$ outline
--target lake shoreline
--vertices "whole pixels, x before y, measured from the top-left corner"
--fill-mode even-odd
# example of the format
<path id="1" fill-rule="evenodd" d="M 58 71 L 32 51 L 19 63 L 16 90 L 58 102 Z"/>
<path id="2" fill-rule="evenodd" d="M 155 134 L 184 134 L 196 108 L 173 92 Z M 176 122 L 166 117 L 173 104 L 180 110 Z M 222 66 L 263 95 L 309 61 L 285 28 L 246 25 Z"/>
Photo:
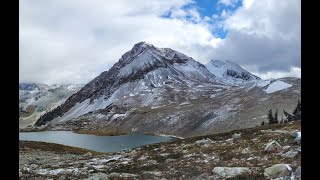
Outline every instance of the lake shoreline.
<path id="1" fill-rule="evenodd" d="M 301 135 L 301 121 L 274 125 L 268 125 L 246 129 L 236 130 L 224 133 L 214 134 L 152 144 L 126 150 L 106 154 L 96 155 L 88 150 L 80 148 L 74 148 L 52 143 L 32 142 L 19 141 L 19 178 L 22 179 L 87 179 L 155 179 L 178 179 L 183 176 L 184 179 L 211 179 L 219 177 L 224 178 L 216 171 L 213 170 L 217 168 L 245 168 L 250 170 L 250 173 L 246 173 L 235 175 L 234 179 L 265 179 L 264 174 L 265 170 L 280 164 L 290 165 L 290 171 L 287 166 L 283 168 L 288 171 L 289 176 L 291 173 L 296 177 L 300 177 L 299 170 L 301 167 L 301 142 L 296 140 L 293 132 L 299 132 Z M 268 144 L 272 140 L 276 141 L 282 148 L 281 152 L 275 151 L 264 151 Z M 283 175 L 280 176 L 287 179 L 291 177 Z"/>
<path id="2" fill-rule="evenodd" d="M 83 148 L 74 147 L 56 143 L 43 142 L 39 141 L 19 140 L 19 152 L 28 151 L 31 149 L 35 150 L 48 151 L 53 152 L 59 154 L 63 154 L 67 153 L 79 155 L 83 155 L 89 153 L 90 153 L 93 155 L 107 155 L 111 153 L 103 152 L 99 152 Z"/>
<path id="3" fill-rule="evenodd" d="M 68 146 L 82 148 L 99 152 L 118 152 L 127 149 L 131 149 L 143 146 L 161 142 L 172 141 L 176 140 L 176 138 L 169 137 L 157 136 L 146 135 L 140 132 L 135 132 L 123 135 L 111 136 L 102 136 L 100 133 L 100 136 L 93 134 L 83 134 L 72 131 L 41 131 L 37 132 L 19 132 L 19 140 L 23 140 L 41 142 L 46 142 L 51 143 L 62 144 Z"/>
<path id="4" fill-rule="evenodd" d="M 126 132 L 118 130 L 107 130 L 109 131 L 98 129 L 63 129 L 65 128 L 59 129 L 50 129 L 44 128 L 40 129 L 34 128 L 26 128 L 22 129 L 19 129 L 19 133 L 21 132 L 25 133 L 26 132 L 33 132 L 52 131 L 71 131 L 77 134 L 93 135 L 100 136 L 119 136 L 126 135 L 134 133 L 137 133 L 146 135 L 164 137 L 168 137 L 178 139 L 185 139 L 184 137 L 173 135 L 158 133 L 147 132 L 141 131 L 143 132 L 138 131 Z"/>

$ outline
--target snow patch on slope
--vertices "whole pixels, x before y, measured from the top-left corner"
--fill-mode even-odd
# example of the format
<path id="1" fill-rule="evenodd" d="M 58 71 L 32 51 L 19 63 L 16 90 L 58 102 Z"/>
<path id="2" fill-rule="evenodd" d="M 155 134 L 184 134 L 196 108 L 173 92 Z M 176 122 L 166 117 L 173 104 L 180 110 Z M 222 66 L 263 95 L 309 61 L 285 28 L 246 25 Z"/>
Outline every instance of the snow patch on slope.
<path id="1" fill-rule="evenodd" d="M 278 91 L 285 89 L 286 89 L 292 86 L 292 85 L 279 80 L 277 81 L 276 81 L 270 84 L 264 91 L 269 94 Z"/>

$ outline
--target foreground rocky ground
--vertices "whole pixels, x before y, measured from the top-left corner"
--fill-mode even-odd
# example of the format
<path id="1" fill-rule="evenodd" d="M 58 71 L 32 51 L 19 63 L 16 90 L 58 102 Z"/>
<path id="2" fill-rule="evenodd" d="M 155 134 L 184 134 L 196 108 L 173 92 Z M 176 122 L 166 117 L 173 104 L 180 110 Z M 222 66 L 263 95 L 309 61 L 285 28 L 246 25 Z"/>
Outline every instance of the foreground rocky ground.
<path id="1" fill-rule="evenodd" d="M 82 149 L 54 144 L 35 142 L 20 141 L 19 162 L 19 179 L 26 179 L 129 179 L 195 179 L 199 180 L 204 179 L 300 179 L 301 149 L 300 143 L 301 133 L 301 123 L 298 121 L 293 123 L 265 126 L 234 131 L 226 133 L 182 139 L 171 142 L 160 143 L 146 146 L 128 151 L 124 151 L 116 153 L 99 153 Z"/>

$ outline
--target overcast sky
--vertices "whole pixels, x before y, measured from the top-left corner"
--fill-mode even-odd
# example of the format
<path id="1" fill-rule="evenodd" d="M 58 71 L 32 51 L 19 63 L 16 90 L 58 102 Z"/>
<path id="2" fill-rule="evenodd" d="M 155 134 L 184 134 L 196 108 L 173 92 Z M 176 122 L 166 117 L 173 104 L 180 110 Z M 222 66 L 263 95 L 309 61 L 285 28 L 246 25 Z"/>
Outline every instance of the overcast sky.
<path id="1" fill-rule="evenodd" d="M 265 79 L 289 76 L 301 77 L 301 5 L 300 0 L 211 0 L 118 0 L 114 1 L 98 0 L 19 0 L 19 7 L 19 78 L 21 82 L 37 82 L 50 84 L 57 83 L 87 83 L 102 72 L 107 70 L 127 51 L 131 49 L 133 45 L 141 41 L 145 41 L 159 47 L 169 47 L 185 54 L 204 64 L 213 59 L 230 60 L 240 65 L 247 70 Z"/>

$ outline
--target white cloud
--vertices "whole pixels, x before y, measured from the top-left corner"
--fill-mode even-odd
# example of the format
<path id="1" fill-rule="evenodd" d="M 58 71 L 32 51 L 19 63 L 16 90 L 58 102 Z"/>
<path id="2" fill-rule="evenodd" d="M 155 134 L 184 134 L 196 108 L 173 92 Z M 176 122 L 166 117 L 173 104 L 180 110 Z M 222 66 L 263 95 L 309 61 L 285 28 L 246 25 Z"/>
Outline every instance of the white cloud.
<path id="1" fill-rule="evenodd" d="M 131 49 L 134 44 L 141 41 L 146 41 L 160 47 L 170 47 L 203 61 L 209 58 L 210 53 L 203 53 L 198 50 L 209 49 L 215 46 L 220 41 L 211 34 L 209 25 L 200 16 L 195 8 L 191 8 L 183 9 L 183 6 L 195 4 L 190 0 L 156 0 L 152 1 L 136 0 L 114 0 L 112 4 L 107 1 L 99 0 L 84 1 L 80 0 L 30 1 L 24 1 L 20 0 L 20 18 L 19 22 L 20 28 L 20 53 L 20 68 L 19 75 L 20 81 L 32 81 L 50 83 L 85 83 L 109 68 L 127 51 Z M 176 18 L 172 19 L 160 17 L 170 11 L 174 12 L 176 17 L 188 16 L 190 20 Z"/>
<path id="2" fill-rule="evenodd" d="M 102 0 L 85 1 L 81 0 L 67 0 L 43 1 L 39 0 L 27 1 L 19 0 L 19 24 L 20 28 L 19 37 L 19 75 L 20 81 L 29 81 L 50 83 L 85 83 L 109 68 L 127 51 L 137 42 L 144 41 L 151 43 L 159 47 L 169 47 L 186 54 L 203 63 L 215 58 L 228 59 L 233 61 L 263 75 L 273 72 L 289 73 L 291 66 L 300 67 L 300 2 L 296 0 L 288 1 L 261 0 L 257 1 L 245 0 L 243 7 L 234 12 L 226 12 L 224 17 L 201 17 L 193 0 L 155 0 L 151 1 L 139 0 L 119 0 L 111 2 Z M 223 40 L 214 36 L 214 31 L 222 27 L 228 30 L 228 37 Z M 220 1 L 226 4 L 236 1 Z M 163 18 L 166 14 L 171 18 Z"/>
<path id="3" fill-rule="evenodd" d="M 284 1 L 270 0 L 258 0 L 254 1 L 245 1 L 244 6 L 238 9 L 228 18 L 224 22 L 224 27 L 229 30 L 227 37 L 214 52 L 216 59 L 229 59 L 243 66 L 246 66 L 248 71 L 256 71 L 260 74 L 267 74 L 271 77 L 274 73 L 274 77 L 282 75 L 291 75 L 291 69 L 294 67 L 301 67 L 301 61 L 301 5 L 299 0 Z"/>
<path id="4" fill-rule="evenodd" d="M 254 72 L 252 73 L 262 78 L 263 79 L 277 78 L 286 77 L 296 77 L 301 78 L 301 68 L 295 67 L 291 67 L 289 72 L 274 71 L 270 71 L 265 73 L 256 73 Z"/>
<path id="5" fill-rule="evenodd" d="M 227 6 L 228 8 L 228 6 L 231 7 L 235 7 L 238 2 L 240 2 L 240 0 L 219 0 L 218 3 L 218 4 Z"/>

